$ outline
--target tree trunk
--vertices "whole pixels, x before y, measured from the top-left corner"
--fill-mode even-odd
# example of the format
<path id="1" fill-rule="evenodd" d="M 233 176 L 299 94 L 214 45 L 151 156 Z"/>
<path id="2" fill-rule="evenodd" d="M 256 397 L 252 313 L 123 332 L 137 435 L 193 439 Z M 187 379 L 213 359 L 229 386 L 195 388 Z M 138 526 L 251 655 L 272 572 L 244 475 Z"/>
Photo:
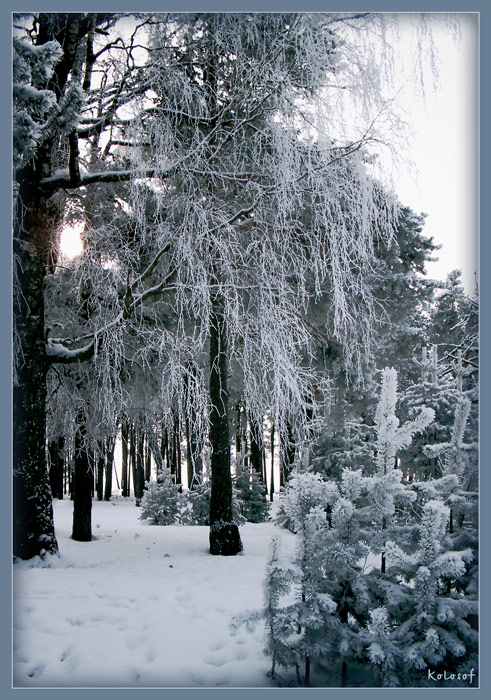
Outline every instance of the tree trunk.
<path id="1" fill-rule="evenodd" d="M 121 488 L 123 497 L 129 497 L 128 478 L 128 424 L 126 420 L 122 420 L 121 427 L 122 456 L 121 479 Z"/>
<path id="2" fill-rule="evenodd" d="M 92 537 L 91 526 L 92 496 L 93 481 L 94 480 L 90 454 L 85 443 L 85 430 L 83 424 L 80 422 L 75 435 L 73 489 L 73 516 L 72 539 L 83 542 L 91 541 Z"/>
<path id="3" fill-rule="evenodd" d="M 341 687 L 347 687 L 348 678 L 347 669 L 347 662 L 343 660 L 342 662 L 341 673 Z"/>
<path id="4" fill-rule="evenodd" d="M 136 481 L 136 429 L 134 424 L 132 423 L 129 430 L 129 438 L 130 450 L 129 448 L 130 456 L 130 471 L 132 476 L 133 482 L 133 488 L 136 497 L 135 487 Z"/>
<path id="5" fill-rule="evenodd" d="M 151 477 L 151 452 L 150 443 L 148 438 L 148 434 L 145 434 L 145 458 L 144 473 L 146 482 L 150 481 Z"/>
<path id="6" fill-rule="evenodd" d="M 228 371 L 226 334 L 223 299 L 217 295 L 212 298 L 212 311 L 210 323 L 210 370 L 209 389 L 211 406 L 210 419 L 211 475 L 210 516 L 210 552 L 214 555 L 235 555 L 243 549 L 237 524 L 232 519 L 232 488 L 229 429 L 227 371 Z"/>
<path id="7" fill-rule="evenodd" d="M 115 438 L 109 438 L 106 443 L 105 456 L 106 454 L 105 476 L 104 499 L 105 501 L 109 501 L 111 497 L 112 491 L 112 480 L 114 460 L 114 454 L 116 441 Z"/>
<path id="8" fill-rule="evenodd" d="M 280 484 L 280 486 L 284 486 L 287 482 L 295 459 L 295 445 L 293 436 L 293 432 L 289 424 L 287 427 L 287 435 L 281 440 Z"/>
<path id="9" fill-rule="evenodd" d="M 140 504 L 143 496 L 144 482 L 144 470 L 143 466 L 144 460 L 144 435 L 143 430 L 139 429 L 135 430 L 136 436 L 135 435 L 136 451 L 136 459 L 134 475 L 134 488 L 136 504 L 138 507 Z"/>
<path id="10" fill-rule="evenodd" d="M 50 486 L 53 498 L 63 499 L 64 491 L 64 474 L 65 470 L 64 449 L 64 439 L 62 436 L 50 441 L 48 448 L 49 458 L 49 478 Z"/>
<path id="11" fill-rule="evenodd" d="M 98 502 L 103 500 L 104 477 L 105 459 L 104 443 L 103 441 L 99 441 L 98 457 L 97 462 L 96 490 Z"/>
<path id="12" fill-rule="evenodd" d="M 274 498 L 274 490 L 275 486 L 274 479 L 274 452 L 275 430 L 275 426 L 272 422 L 271 427 L 270 443 L 271 455 L 271 462 L 270 485 L 270 501 L 273 502 Z"/>
<path id="13" fill-rule="evenodd" d="M 169 461 L 168 456 L 168 433 L 167 428 L 163 424 L 162 429 L 160 447 L 161 459 L 161 463 L 163 469 L 164 465 L 170 469 Z"/>
<path id="14" fill-rule="evenodd" d="M 22 220 L 21 213 L 17 214 L 22 230 L 17 229 L 14 233 L 15 277 L 14 286 L 13 309 L 15 326 L 14 347 L 17 363 L 14 376 L 13 402 L 13 555 L 25 560 L 45 552 L 58 553 L 58 547 L 54 531 L 53 514 L 46 451 L 46 375 L 44 313 L 44 284 L 46 269 L 46 247 L 43 225 L 44 220 L 42 203 L 26 196 L 24 200 L 32 202 L 34 211 L 26 211 Z M 37 239 L 31 242 L 24 240 L 32 236 Z M 37 212 L 39 219 L 37 223 L 33 220 Z"/>
<path id="15" fill-rule="evenodd" d="M 175 476 L 177 485 L 182 485 L 182 470 L 181 461 L 180 422 L 178 414 L 176 413 L 174 418 L 173 437 L 174 444 L 175 462 Z"/>
<path id="16" fill-rule="evenodd" d="M 235 445 L 236 457 L 241 451 L 241 403 L 240 400 L 236 405 L 235 409 L 236 411 L 235 439 Z"/>
<path id="17" fill-rule="evenodd" d="M 261 483 L 264 483 L 263 478 L 262 460 L 263 444 L 261 427 L 254 418 L 250 415 L 250 463 L 252 468 L 256 473 Z"/>
<path id="18" fill-rule="evenodd" d="M 202 473 L 202 439 L 196 433 L 196 428 L 194 422 L 189 420 L 189 416 L 186 414 L 185 422 L 186 442 L 186 456 L 187 466 L 188 488 L 193 489 L 196 485 L 197 481 L 200 477 Z"/>

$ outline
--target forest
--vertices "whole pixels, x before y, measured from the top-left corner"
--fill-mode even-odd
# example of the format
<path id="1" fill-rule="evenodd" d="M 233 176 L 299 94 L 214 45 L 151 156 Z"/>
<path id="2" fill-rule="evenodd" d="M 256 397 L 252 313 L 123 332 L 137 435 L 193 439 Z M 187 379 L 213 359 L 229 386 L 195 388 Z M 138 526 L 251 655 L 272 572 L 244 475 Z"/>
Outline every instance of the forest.
<path id="1" fill-rule="evenodd" d="M 429 278 L 425 269 L 439 248 L 424 231 L 426 217 L 403 203 L 377 172 L 379 151 L 401 148 L 402 126 L 383 89 L 392 69 L 388 30 L 399 17 L 372 13 L 51 13 L 13 15 L 13 283 L 13 524 L 14 592 L 13 677 L 15 686 L 134 687 L 472 687 L 478 684 L 478 551 L 479 297 L 465 292 L 460 270 L 450 271 L 445 282 Z M 123 607 L 135 626 L 119 659 L 125 671 L 97 663 L 93 644 L 109 644 L 115 657 L 126 628 L 109 606 Z M 186 634 L 198 636 L 170 671 L 171 643 L 185 616 L 173 617 L 171 597 L 191 613 Z M 416 17 L 422 67 L 434 51 L 427 18 Z M 71 592 L 74 602 L 52 626 L 49 589 L 61 600 Z M 210 643 L 198 620 L 206 607 L 221 636 Z M 69 255 L 62 241 L 80 231 L 80 251 Z M 359 116 L 349 129 L 345 93 L 356 103 Z M 79 635 L 87 628 L 102 641 L 88 643 Z M 200 667 L 201 644 L 212 650 Z M 123 587 L 135 589 L 134 597 L 121 599 Z M 146 657 L 136 662 L 136 653 L 147 643 Z M 100 571 L 115 583 L 107 590 Z M 98 636 L 94 622 L 106 625 Z"/>

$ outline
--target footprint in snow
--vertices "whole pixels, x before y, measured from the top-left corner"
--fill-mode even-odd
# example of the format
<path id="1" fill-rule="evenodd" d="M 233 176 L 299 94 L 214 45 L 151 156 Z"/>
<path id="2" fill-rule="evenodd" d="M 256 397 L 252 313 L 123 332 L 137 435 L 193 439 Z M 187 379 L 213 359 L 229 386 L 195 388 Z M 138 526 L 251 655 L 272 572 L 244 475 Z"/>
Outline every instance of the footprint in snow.
<path id="1" fill-rule="evenodd" d="M 28 677 L 33 678 L 39 678 L 42 674 L 44 670 L 46 665 L 43 663 L 39 663 L 41 664 L 38 664 L 34 667 L 27 673 Z"/>
<path id="2" fill-rule="evenodd" d="M 135 670 L 131 670 L 133 671 L 130 671 L 130 679 L 133 684 L 137 684 L 140 681 L 141 677 L 141 673 Z"/>
<path id="3" fill-rule="evenodd" d="M 210 649 L 213 651 L 217 651 L 223 648 L 224 644 L 225 643 L 221 640 L 216 640 L 210 644 Z"/>
<path id="4" fill-rule="evenodd" d="M 207 664 L 218 668 L 226 664 L 231 660 L 228 654 L 223 652 L 220 655 L 215 652 L 207 655 L 203 659 L 206 664 Z"/>
<path id="5" fill-rule="evenodd" d="M 139 635 L 135 635 L 130 637 L 129 637 L 125 640 L 125 644 L 128 649 L 128 650 L 133 651 L 139 647 L 143 645 L 144 641 L 145 641 L 143 637 Z"/>
<path id="6" fill-rule="evenodd" d="M 151 663 L 155 660 L 156 656 L 155 652 L 152 650 L 148 650 L 145 654 L 145 661 L 150 664 Z"/>

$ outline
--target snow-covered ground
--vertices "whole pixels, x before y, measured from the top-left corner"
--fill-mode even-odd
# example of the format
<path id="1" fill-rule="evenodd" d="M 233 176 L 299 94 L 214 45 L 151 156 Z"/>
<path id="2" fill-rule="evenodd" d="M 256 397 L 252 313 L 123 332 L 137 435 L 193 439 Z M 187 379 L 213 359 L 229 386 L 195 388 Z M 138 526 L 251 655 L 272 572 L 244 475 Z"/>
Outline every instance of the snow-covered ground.
<path id="1" fill-rule="evenodd" d="M 294 535 L 270 522 L 244 525 L 240 529 L 245 551 L 236 557 L 214 557 L 208 553 L 208 528 L 195 526 L 150 526 L 137 518 L 141 512 L 132 499 L 116 498 L 110 502 L 93 502 L 93 542 L 81 543 L 70 540 L 72 504 L 69 500 L 54 501 L 55 525 L 61 556 L 43 567 L 40 562 L 17 562 L 14 566 L 13 687 L 237 687 L 250 688 L 272 686 L 267 674 L 271 661 L 263 652 L 263 626 L 259 625 L 252 634 L 241 628 L 234 632 L 229 625 L 235 614 L 261 608 L 265 567 L 271 537 L 280 535 L 284 555 L 294 550 Z"/>

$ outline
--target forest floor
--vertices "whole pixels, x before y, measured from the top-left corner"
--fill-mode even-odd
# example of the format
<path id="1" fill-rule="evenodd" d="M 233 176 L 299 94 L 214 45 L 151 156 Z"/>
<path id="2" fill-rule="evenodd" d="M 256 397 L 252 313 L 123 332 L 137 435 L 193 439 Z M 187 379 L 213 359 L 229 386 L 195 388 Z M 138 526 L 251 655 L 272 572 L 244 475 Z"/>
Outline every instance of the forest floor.
<path id="1" fill-rule="evenodd" d="M 235 615 L 262 608 L 265 568 L 271 537 L 281 537 L 283 553 L 288 556 L 294 551 L 294 535 L 270 522 L 240 526 L 244 551 L 236 557 L 214 557 L 208 551 L 208 528 L 196 526 L 151 526 L 139 520 L 140 509 L 135 507 L 135 500 L 117 497 L 109 502 L 93 502 L 93 541 L 85 544 L 71 540 L 72 503 L 68 499 L 54 502 L 55 525 L 61 556 L 44 563 L 40 559 L 15 563 L 13 575 L 13 687 L 91 688 L 96 687 L 214 688 L 219 687 L 249 688 L 275 686 L 267 674 L 272 663 L 264 653 L 264 627 L 261 622 L 251 634 L 243 626 L 234 632 L 230 624 Z"/>

